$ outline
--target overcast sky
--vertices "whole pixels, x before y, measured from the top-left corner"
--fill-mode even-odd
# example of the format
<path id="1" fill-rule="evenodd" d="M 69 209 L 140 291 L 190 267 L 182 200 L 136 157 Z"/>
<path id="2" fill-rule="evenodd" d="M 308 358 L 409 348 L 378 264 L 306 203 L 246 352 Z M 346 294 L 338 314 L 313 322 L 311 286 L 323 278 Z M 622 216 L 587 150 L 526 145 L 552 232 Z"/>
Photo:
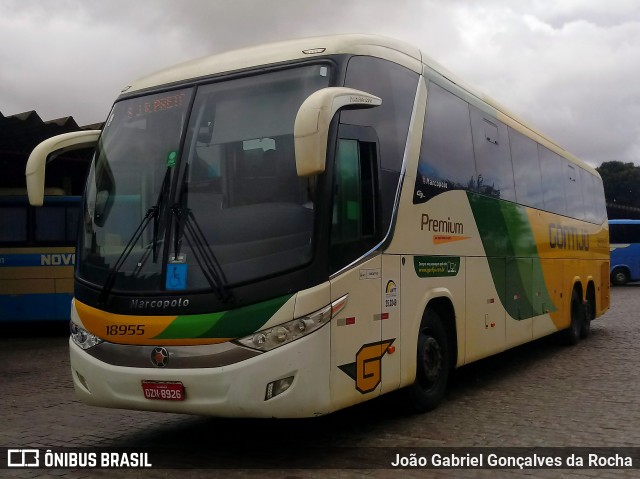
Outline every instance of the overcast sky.
<path id="1" fill-rule="evenodd" d="M 610 159 L 640 164 L 640 0 L 188 0 L 0 0 L 0 112 L 7 116 L 35 109 L 44 121 L 72 115 L 80 125 L 103 121 L 120 90 L 134 79 L 178 62 L 239 47 L 292 38 L 337 33 L 378 33 L 408 41 L 560 143 L 565 148 L 595 166 Z"/>

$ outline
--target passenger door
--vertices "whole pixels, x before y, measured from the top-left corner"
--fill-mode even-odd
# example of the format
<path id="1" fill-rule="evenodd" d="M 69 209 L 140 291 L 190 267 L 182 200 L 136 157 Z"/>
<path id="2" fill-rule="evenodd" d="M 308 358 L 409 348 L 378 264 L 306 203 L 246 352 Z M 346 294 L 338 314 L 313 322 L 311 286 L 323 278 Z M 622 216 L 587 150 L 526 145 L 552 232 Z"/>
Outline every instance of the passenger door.
<path id="1" fill-rule="evenodd" d="M 345 126 L 341 128 L 336 152 L 330 254 L 331 267 L 335 275 L 331 281 L 331 292 L 332 302 L 348 294 L 346 306 L 332 322 L 331 357 L 331 392 L 334 406 L 342 407 L 369 399 L 380 394 L 382 379 L 382 360 L 390 344 L 381 340 L 382 255 L 371 250 L 379 242 L 378 211 L 376 188 L 376 168 L 377 144 L 370 128 Z"/>

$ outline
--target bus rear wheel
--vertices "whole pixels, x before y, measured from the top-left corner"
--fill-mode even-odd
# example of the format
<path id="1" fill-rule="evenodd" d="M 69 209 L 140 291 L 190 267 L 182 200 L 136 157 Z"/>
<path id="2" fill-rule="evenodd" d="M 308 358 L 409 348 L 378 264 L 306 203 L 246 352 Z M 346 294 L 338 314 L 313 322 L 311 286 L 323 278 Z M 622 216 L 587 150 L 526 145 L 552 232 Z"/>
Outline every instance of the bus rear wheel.
<path id="1" fill-rule="evenodd" d="M 570 316 L 571 314 L 571 320 L 569 328 L 564 331 L 564 336 L 565 342 L 569 345 L 576 345 L 580 339 L 582 330 L 583 330 L 585 321 L 586 321 L 585 308 L 583 307 L 580 295 L 577 290 L 574 289 L 572 295 Z"/>
<path id="2" fill-rule="evenodd" d="M 611 282 L 615 285 L 622 286 L 628 283 L 630 278 L 628 272 L 623 268 L 615 268 L 611 275 Z"/>
<path id="3" fill-rule="evenodd" d="M 417 344 L 416 367 L 416 378 L 414 384 L 407 388 L 407 392 L 410 403 L 415 412 L 424 412 L 434 409 L 441 401 L 445 394 L 451 365 L 448 340 L 444 326 L 438 314 L 431 309 L 427 309 L 421 323 Z"/>
<path id="4" fill-rule="evenodd" d="M 580 331 L 580 339 L 586 339 L 590 335 L 591 327 L 591 322 L 595 317 L 595 299 L 594 295 L 593 290 L 589 290 L 587 294 L 587 299 L 583 306 L 584 312 L 584 316 Z"/>

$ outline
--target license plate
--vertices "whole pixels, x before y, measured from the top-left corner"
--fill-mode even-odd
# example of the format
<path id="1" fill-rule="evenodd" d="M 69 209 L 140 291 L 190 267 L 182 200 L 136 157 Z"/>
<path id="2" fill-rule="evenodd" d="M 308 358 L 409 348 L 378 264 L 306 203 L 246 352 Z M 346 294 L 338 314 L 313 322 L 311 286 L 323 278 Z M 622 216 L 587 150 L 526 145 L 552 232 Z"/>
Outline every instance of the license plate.
<path id="1" fill-rule="evenodd" d="M 185 397 L 183 384 L 179 382 L 143 381 L 142 382 L 142 388 L 145 398 L 155 400 L 183 401 Z"/>

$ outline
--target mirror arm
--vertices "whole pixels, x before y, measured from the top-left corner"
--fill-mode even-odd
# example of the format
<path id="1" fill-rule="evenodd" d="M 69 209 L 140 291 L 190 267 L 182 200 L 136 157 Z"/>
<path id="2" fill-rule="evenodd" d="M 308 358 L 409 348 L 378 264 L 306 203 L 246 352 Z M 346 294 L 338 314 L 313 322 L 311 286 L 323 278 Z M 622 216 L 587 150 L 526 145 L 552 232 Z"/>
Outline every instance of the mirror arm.
<path id="1" fill-rule="evenodd" d="M 92 147 L 96 145 L 101 132 L 100 130 L 84 130 L 55 136 L 44 141 L 37 145 L 31 153 L 27 161 L 25 172 L 28 195 L 30 204 L 34 206 L 42 206 L 44 194 L 45 176 L 45 169 L 47 160 L 52 159 L 61 154 L 72 150 Z"/>
<path id="2" fill-rule="evenodd" d="M 294 127 L 294 137 L 297 175 L 302 177 L 317 175 L 323 172 L 325 168 L 328 136 L 330 123 L 337 112 L 342 109 L 359 109 L 375 107 L 382 104 L 382 100 L 378 97 L 366 92 L 344 87 L 328 87 L 317 91 L 310 95 L 301 105 L 296 116 Z"/>

